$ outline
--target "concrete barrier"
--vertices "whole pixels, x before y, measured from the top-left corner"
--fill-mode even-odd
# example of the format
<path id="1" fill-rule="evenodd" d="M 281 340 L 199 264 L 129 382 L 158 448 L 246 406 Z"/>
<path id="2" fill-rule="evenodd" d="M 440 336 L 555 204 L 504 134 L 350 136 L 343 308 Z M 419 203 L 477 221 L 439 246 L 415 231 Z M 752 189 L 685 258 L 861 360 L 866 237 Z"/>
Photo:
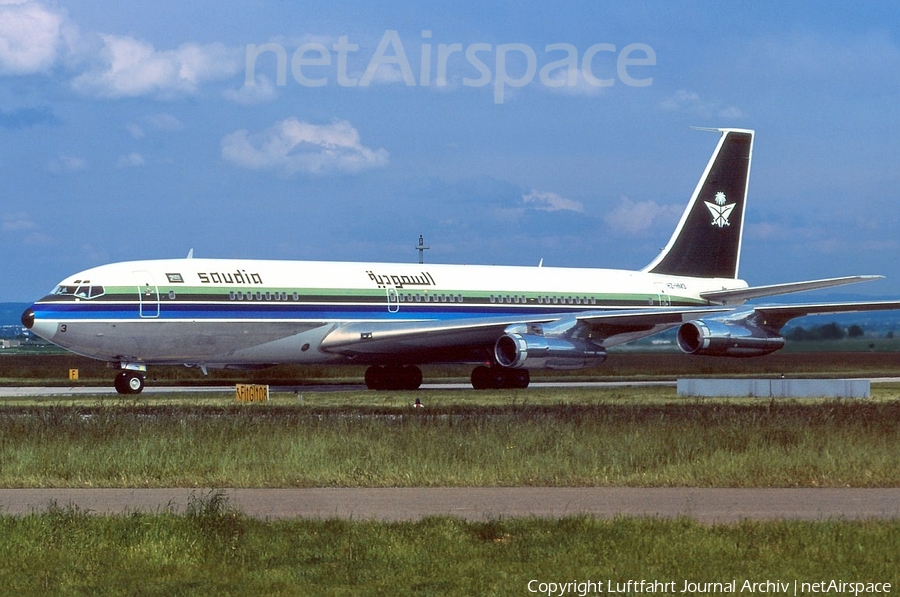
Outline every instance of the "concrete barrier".
<path id="1" fill-rule="evenodd" d="M 677 392 L 679 396 L 716 397 L 804 398 L 867 398 L 871 397 L 870 381 L 858 379 L 723 379 L 688 378 L 677 380 Z"/>

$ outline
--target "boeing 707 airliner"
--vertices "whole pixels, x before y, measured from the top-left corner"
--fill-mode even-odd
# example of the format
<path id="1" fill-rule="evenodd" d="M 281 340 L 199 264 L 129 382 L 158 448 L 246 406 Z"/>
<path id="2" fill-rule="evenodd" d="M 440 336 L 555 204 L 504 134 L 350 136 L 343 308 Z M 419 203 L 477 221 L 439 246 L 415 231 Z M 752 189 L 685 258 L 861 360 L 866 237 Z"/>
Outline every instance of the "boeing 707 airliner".
<path id="1" fill-rule="evenodd" d="M 23 313 L 22 323 L 37 335 L 72 352 L 109 362 L 119 369 L 114 387 L 123 394 L 143 391 L 147 366 L 179 364 L 198 367 L 246 369 L 290 363 L 365 364 L 365 384 L 372 389 L 416 389 L 423 379 L 418 365 L 429 363 L 465 363 L 475 365 L 471 378 L 474 388 L 527 388 L 531 369 L 577 369 L 603 363 L 609 348 L 677 327 L 677 346 L 689 354 L 746 357 L 769 354 L 785 346 L 781 331 L 787 321 L 807 314 L 898 309 L 900 302 L 837 303 L 765 306 L 744 305 L 751 299 L 870 280 L 881 276 L 855 276 L 755 287 L 737 278 L 754 134 L 751 130 L 723 128 L 713 153 L 667 246 L 641 271 L 575 268 L 205 259 L 195 258 L 123 262 L 92 268 L 70 276 Z"/>

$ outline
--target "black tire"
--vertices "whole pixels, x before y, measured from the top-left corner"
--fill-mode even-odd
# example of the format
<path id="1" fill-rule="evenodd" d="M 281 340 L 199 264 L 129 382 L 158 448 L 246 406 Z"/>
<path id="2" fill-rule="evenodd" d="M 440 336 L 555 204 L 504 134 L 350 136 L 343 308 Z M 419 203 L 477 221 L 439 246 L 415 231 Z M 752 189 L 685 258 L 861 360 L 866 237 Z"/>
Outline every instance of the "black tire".
<path id="1" fill-rule="evenodd" d="M 128 387 L 126 381 L 126 373 L 122 372 L 115 377 L 114 382 L 114 386 L 116 390 L 119 394 L 128 394 Z"/>
<path id="2" fill-rule="evenodd" d="M 117 392 L 121 394 L 137 394 L 141 393 L 145 386 L 144 377 L 137 373 L 129 371 L 124 371 L 117 375 L 114 381 L 114 386 Z"/>
<path id="3" fill-rule="evenodd" d="M 402 385 L 401 389 L 411 391 L 419 389 L 423 379 L 421 370 L 415 366 L 404 366 L 401 377 L 402 381 Z"/>
<path id="4" fill-rule="evenodd" d="M 506 376 L 505 385 L 504 387 L 515 389 L 523 389 L 527 388 L 530 382 L 530 372 L 526 369 L 507 369 L 505 372 Z"/>
<path id="5" fill-rule="evenodd" d="M 492 389 L 523 389 L 527 388 L 530 382 L 530 372 L 526 369 L 515 369 L 499 367 L 478 366 L 474 369 L 471 376 L 471 381 L 473 388 L 477 390 Z"/>
<path id="6" fill-rule="evenodd" d="M 471 375 L 471 383 L 474 389 L 481 390 L 489 389 L 490 385 L 490 368 L 483 366 L 478 366 L 473 371 Z"/>
<path id="7" fill-rule="evenodd" d="M 373 390 L 398 390 L 413 391 L 419 389 L 423 378 L 421 370 L 416 366 L 387 365 L 389 366 L 370 366 L 365 372 L 365 382 L 368 389 Z"/>
<path id="8" fill-rule="evenodd" d="M 383 390 L 386 377 L 384 368 L 379 366 L 369 366 L 365 373 L 365 383 L 368 389 L 373 390 Z"/>

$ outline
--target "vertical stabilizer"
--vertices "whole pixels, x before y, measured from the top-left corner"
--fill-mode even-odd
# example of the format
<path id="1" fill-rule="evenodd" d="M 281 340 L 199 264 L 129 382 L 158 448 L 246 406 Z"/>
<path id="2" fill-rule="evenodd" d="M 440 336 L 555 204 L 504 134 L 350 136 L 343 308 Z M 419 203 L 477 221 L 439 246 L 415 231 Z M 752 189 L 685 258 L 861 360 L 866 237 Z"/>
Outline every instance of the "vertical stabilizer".
<path id="1" fill-rule="evenodd" d="M 742 233 L 752 151 L 753 131 L 738 129 L 716 129 L 722 134 L 718 144 L 671 239 L 658 257 L 642 270 L 650 273 L 707 278 L 736 278 L 738 273 Z"/>

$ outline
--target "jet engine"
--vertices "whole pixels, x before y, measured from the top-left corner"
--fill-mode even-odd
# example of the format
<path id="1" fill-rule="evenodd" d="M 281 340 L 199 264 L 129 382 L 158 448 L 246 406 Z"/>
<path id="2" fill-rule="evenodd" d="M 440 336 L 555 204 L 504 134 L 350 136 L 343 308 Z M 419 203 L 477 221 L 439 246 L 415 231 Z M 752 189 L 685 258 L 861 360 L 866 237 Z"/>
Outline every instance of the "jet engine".
<path id="1" fill-rule="evenodd" d="M 562 370 L 578 369 L 602 363 L 606 358 L 606 352 L 602 347 L 587 341 L 576 339 L 548 337 L 534 334 L 508 333 L 497 340 L 494 350 L 496 360 L 501 366 L 513 368 L 544 368 Z"/>
<path id="2" fill-rule="evenodd" d="M 766 355 L 784 347 L 786 341 L 780 334 L 752 324 L 747 320 L 730 323 L 713 320 L 696 320 L 682 324 L 677 331 L 677 344 L 682 351 L 689 354 L 712 356 L 750 357 Z"/>

